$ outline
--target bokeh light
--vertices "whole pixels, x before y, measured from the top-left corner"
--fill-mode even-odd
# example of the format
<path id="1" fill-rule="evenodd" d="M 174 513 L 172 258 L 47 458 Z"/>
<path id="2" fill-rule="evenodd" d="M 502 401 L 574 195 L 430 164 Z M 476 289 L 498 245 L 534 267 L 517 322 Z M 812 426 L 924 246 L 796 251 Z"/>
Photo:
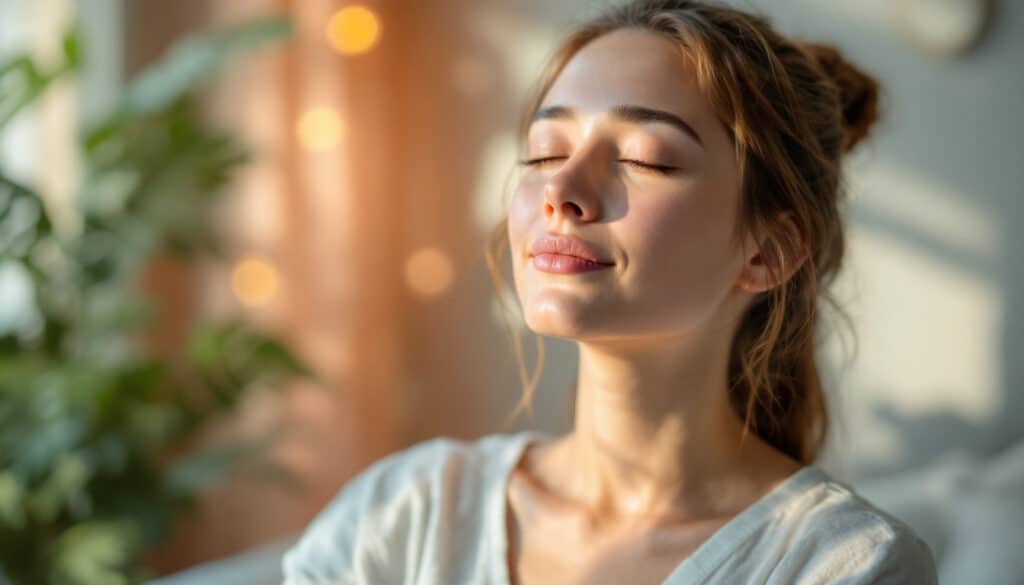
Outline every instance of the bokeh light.
<path id="1" fill-rule="evenodd" d="M 363 6 L 353 5 L 341 9 L 334 13 L 329 20 L 326 31 L 327 38 L 331 46 L 339 53 L 345 55 L 353 55 L 365 53 L 374 47 L 379 40 L 381 27 L 377 15 L 371 10 Z"/>
<path id="2" fill-rule="evenodd" d="M 406 280 L 410 288 L 416 293 L 425 297 L 432 297 L 440 295 L 449 289 L 453 281 L 454 271 L 452 262 L 448 255 L 435 248 L 426 248 L 418 251 L 410 256 L 406 264 L 405 273 Z"/>
<path id="3" fill-rule="evenodd" d="M 260 258 L 251 257 L 242 260 L 235 266 L 232 276 L 232 289 L 237 299 L 244 304 L 251 306 L 263 306 L 272 300 L 276 294 L 279 286 L 277 269 L 268 261 Z"/>
<path id="4" fill-rule="evenodd" d="M 344 125 L 341 117 L 336 110 L 325 107 L 314 107 L 303 112 L 298 121 L 297 130 L 298 138 L 303 147 L 309 150 L 319 152 L 330 150 L 338 146 L 344 134 Z"/>

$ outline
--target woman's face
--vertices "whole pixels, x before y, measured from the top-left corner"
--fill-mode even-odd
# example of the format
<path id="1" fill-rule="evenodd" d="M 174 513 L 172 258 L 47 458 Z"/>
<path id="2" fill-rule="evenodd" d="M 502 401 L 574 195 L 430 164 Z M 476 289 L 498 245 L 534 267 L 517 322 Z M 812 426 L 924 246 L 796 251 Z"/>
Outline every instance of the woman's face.
<path id="1" fill-rule="evenodd" d="M 612 32 L 589 43 L 570 60 L 547 93 L 529 130 L 525 156 L 528 162 L 510 205 L 508 226 L 516 288 L 528 326 L 538 334 L 582 340 L 612 339 L 623 340 L 653 335 L 678 335 L 723 325 L 737 314 L 735 300 L 745 293 L 738 286 L 746 260 L 733 236 L 739 200 L 738 178 L 733 147 L 711 107 L 695 86 L 695 77 L 675 44 L 650 32 L 629 29 Z M 562 255 L 532 255 L 536 241 L 551 235 L 572 235 L 586 242 L 598 259 L 611 264 L 601 269 L 563 272 L 574 264 Z"/>

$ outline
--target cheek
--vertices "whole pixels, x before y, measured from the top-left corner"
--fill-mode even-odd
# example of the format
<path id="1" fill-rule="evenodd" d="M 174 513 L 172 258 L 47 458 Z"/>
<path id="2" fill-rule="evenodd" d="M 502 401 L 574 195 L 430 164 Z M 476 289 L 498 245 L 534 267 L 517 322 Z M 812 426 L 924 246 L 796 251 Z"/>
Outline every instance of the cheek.
<path id="1" fill-rule="evenodd" d="M 735 208 L 731 202 L 704 192 L 697 191 L 648 205 L 635 205 L 628 231 L 626 249 L 631 252 L 634 292 L 643 302 L 658 306 L 674 306 L 688 313 L 708 308 L 725 294 L 739 270 L 739 256 L 731 240 Z"/>

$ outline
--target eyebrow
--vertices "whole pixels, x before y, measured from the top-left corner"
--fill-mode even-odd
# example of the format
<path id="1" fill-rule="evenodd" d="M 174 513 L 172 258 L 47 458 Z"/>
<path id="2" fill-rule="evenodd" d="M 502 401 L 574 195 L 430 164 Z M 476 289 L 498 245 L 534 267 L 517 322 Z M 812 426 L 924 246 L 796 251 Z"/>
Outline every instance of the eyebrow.
<path id="1" fill-rule="evenodd" d="M 684 120 L 671 112 L 633 105 L 618 105 L 609 110 L 612 117 L 624 121 L 638 123 L 660 122 L 672 126 L 688 135 L 704 148 L 704 143 L 699 134 Z M 570 107 L 556 105 L 540 109 L 533 117 L 530 123 L 543 119 L 571 119 L 576 117 L 576 111 Z"/>

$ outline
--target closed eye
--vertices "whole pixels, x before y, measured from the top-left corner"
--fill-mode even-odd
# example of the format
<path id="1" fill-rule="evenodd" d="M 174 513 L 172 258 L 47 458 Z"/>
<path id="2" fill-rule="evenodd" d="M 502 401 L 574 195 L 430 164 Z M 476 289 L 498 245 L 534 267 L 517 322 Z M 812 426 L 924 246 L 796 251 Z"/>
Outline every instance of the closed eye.
<path id="1" fill-rule="evenodd" d="M 563 156 L 553 156 L 551 157 L 544 157 L 524 160 L 520 161 L 520 164 L 530 167 L 538 167 L 554 161 L 563 160 L 567 158 Z"/>
<path id="2" fill-rule="evenodd" d="M 649 171 L 653 171 L 662 174 L 669 175 L 679 170 L 678 168 L 665 165 L 659 165 L 633 159 L 621 159 L 617 162 L 628 164 L 627 165 Z M 567 159 L 569 157 L 561 156 L 553 156 L 522 160 L 520 164 L 530 167 L 541 167 L 553 162 Z"/>
<path id="3" fill-rule="evenodd" d="M 654 171 L 660 174 L 670 175 L 679 170 L 678 168 L 665 165 L 659 165 L 631 159 L 620 159 L 619 162 L 646 170 Z"/>

